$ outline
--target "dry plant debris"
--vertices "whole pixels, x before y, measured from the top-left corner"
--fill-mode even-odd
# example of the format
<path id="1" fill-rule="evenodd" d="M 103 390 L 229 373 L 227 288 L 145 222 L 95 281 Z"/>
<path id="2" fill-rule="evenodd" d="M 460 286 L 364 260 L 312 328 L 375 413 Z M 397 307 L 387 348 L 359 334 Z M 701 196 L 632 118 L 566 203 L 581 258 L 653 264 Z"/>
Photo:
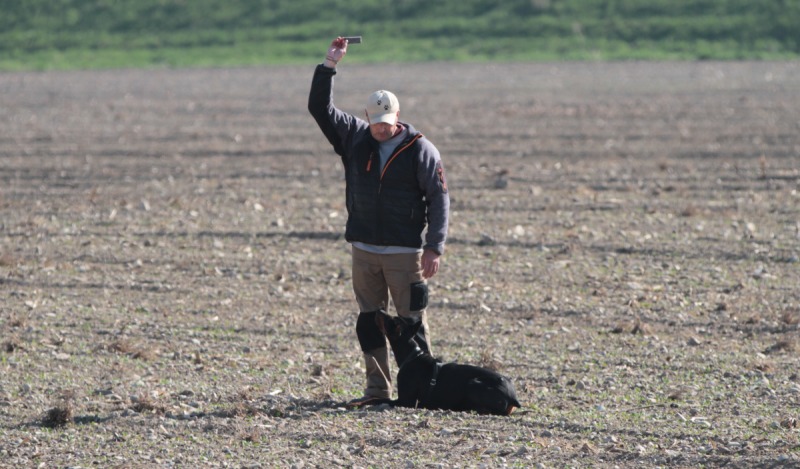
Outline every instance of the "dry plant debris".
<path id="1" fill-rule="evenodd" d="M 19 337 L 15 336 L 11 336 L 3 345 L 3 350 L 7 353 L 13 353 L 22 347 L 21 341 L 20 341 Z"/>
<path id="2" fill-rule="evenodd" d="M 17 266 L 18 260 L 9 253 L 5 252 L 0 255 L 0 266 L 7 267 L 12 267 Z"/>
<path id="3" fill-rule="evenodd" d="M 12 328 L 22 328 L 26 326 L 27 324 L 27 319 L 24 317 L 15 315 L 11 317 L 7 323 L 8 326 Z"/>
<path id="4" fill-rule="evenodd" d="M 793 352 L 796 350 L 796 341 L 792 339 L 782 339 L 777 342 L 766 349 L 765 349 L 763 353 L 771 353 L 780 351 Z"/>
<path id="5" fill-rule="evenodd" d="M 499 372 L 503 367 L 503 362 L 497 359 L 494 355 L 489 349 L 483 349 L 480 353 L 478 362 L 478 366 L 486 368 L 493 371 Z"/>
<path id="6" fill-rule="evenodd" d="M 795 307 L 789 308 L 783 311 L 781 319 L 784 324 L 792 326 L 792 325 L 796 325 L 800 323 L 800 309 Z"/>
<path id="7" fill-rule="evenodd" d="M 63 427 L 72 422 L 73 418 L 73 408 L 71 404 L 65 404 L 67 405 L 57 406 L 50 409 L 45 413 L 41 420 L 42 425 L 49 428 L 54 428 Z"/>
<path id="8" fill-rule="evenodd" d="M 150 398 L 146 397 L 141 397 L 136 400 L 131 407 L 134 410 L 139 413 L 149 412 L 156 413 L 164 413 L 166 409 L 163 405 Z"/>
<path id="9" fill-rule="evenodd" d="M 642 321 L 639 316 L 636 316 L 633 327 L 630 332 L 633 334 L 641 334 L 647 336 L 653 335 L 653 331 L 652 327 Z"/>

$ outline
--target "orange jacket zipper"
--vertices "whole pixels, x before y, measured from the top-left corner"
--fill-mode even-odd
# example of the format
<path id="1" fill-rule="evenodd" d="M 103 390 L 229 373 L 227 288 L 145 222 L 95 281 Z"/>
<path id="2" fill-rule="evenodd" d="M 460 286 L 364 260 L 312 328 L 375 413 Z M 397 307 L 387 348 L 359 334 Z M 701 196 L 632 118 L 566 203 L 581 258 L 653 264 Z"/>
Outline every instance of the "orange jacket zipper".
<path id="1" fill-rule="evenodd" d="M 419 134 L 413 138 L 411 142 L 410 142 L 394 154 L 385 165 L 380 177 L 381 182 L 388 167 L 398 154 L 403 151 L 411 145 L 418 139 L 424 135 Z M 382 183 L 379 183 L 379 189 L 378 193 L 380 194 L 382 185 Z"/>

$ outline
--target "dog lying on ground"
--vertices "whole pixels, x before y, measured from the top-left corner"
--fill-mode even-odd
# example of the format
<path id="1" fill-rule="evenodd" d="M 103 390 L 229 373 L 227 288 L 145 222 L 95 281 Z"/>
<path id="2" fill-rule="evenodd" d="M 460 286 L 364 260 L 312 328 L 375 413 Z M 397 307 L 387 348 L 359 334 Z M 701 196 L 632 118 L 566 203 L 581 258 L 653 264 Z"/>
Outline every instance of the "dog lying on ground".
<path id="1" fill-rule="evenodd" d="M 392 406 L 459 411 L 475 411 L 481 414 L 510 415 L 514 409 L 521 407 L 510 379 L 486 368 L 454 363 L 440 364 L 428 353 L 420 349 L 414 339 L 422 323 L 408 324 L 402 318 L 390 316 L 383 311 L 378 311 L 376 322 L 388 339 L 398 365 L 397 382 L 398 400 L 378 399 L 369 401 L 368 405 L 387 403 Z"/>

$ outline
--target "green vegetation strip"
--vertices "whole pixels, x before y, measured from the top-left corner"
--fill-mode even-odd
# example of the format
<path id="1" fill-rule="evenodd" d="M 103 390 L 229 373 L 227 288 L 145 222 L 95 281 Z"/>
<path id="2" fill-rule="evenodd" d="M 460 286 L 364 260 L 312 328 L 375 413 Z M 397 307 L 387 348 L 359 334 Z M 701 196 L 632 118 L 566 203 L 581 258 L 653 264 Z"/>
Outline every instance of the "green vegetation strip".
<path id="1" fill-rule="evenodd" d="M 172 66 L 216 66 L 307 63 L 317 61 L 335 35 L 363 35 L 365 44 L 355 47 L 347 60 L 355 62 L 586 60 L 655 59 L 797 59 L 800 48 L 800 3 L 775 0 L 652 0 L 511 0 L 503 2 L 482 0 L 444 0 L 440 2 L 355 0 L 348 2 L 309 0 L 294 2 L 258 0 L 142 0 L 134 3 L 106 0 L 33 0 L 0 4 L 0 70 Z"/>

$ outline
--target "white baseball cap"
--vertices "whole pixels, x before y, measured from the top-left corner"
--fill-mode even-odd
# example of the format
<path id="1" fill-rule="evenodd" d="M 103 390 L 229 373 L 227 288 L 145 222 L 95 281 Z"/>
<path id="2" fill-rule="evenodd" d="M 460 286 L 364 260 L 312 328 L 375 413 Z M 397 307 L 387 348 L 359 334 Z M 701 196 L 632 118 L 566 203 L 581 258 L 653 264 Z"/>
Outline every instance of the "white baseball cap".
<path id="1" fill-rule="evenodd" d="M 391 92 L 384 90 L 379 90 L 372 94 L 369 98 L 366 105 L 366 110 L 369 116 L 370 124 L 375 124 L 380 122 L 394 125 L 397 121 L 397 113 L 399 110 L 399 102 L 396 96 Z"/>

